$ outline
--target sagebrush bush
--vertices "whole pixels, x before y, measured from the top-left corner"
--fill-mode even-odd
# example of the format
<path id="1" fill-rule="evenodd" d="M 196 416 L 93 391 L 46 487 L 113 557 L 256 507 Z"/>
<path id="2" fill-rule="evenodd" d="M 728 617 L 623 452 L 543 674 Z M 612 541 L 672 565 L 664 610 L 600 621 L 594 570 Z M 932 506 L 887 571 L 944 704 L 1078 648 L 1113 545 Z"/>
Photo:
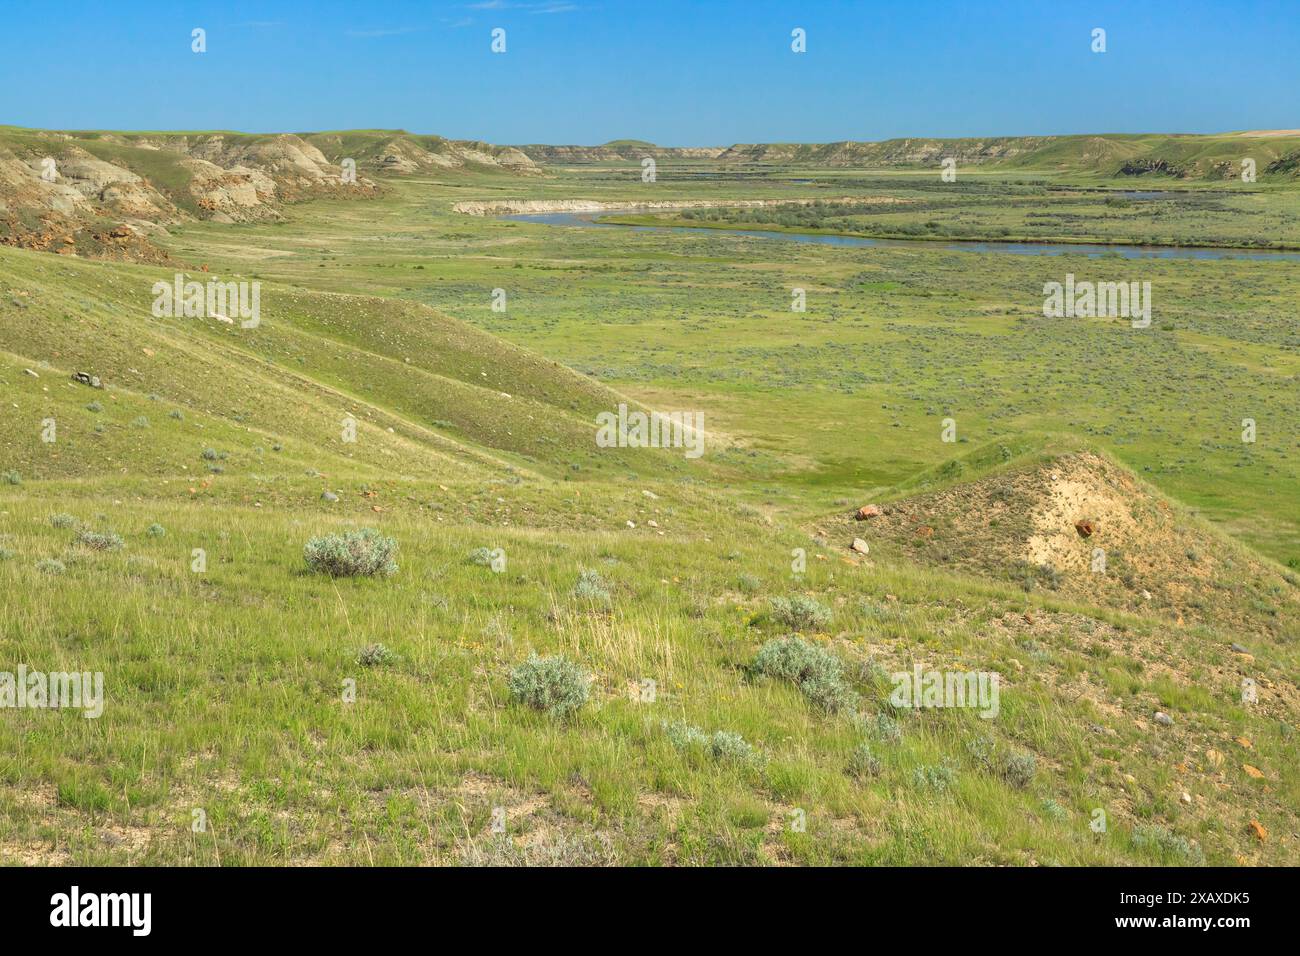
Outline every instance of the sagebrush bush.
<path id="1" fill-rule="evenodd" d="M 492 561 L 492 553 L 490 549 L 485 547 L 478 547 L 471 551 L 468 556 L 469 563 L 481 566 L 490 566 Z"/>
<path id="2" fill-rule="evenodd" d="M 52 527 L 63 529 L 68 528 L 75 528 L 80 524 L 79 519 L 70 514 L 64 513 L 56 513 L 49 516 L 49 522 Z"/>
<path id="3" fill-rule="evenodd" d="M 939 793 L 947 791 L 955 781 L 956 775 L 952 768 L 945 764 L 937 765 L 922 765 L 914 768 L 913 775 L 914 784 L 920 789 L 930 790 Z"/>
<path id="4" fill-rule="evenodd" d="M 1041 806 L 1045 814 L 1056 821 L 1063 821 L 1069 819 L 1069 812 L 1060 803 L 1053 799 L 1049 798 L 1042 801 Z"/>
<path id="5" fill-rule="evenodd" d="M 877 776 L 881 768 L 881 762 L 867 742 L 860 742 L 851 753 L 848 765 L 848 772 L 855 777 L 866 778 Z"/>
<path id="6" fill-rule="evenodd" d="M 888 743 L 895 743 L 901 740 L 903 733 L 902 727 L 898 720 L 884 712 L 879 712 L 868 720 L 867 731 L 881 741 Z"/>
<path id="7" fill-rule="evenodd" d="M 121 550 L 125 545 L 124 541 L 121 536 L 113 532 L 98 532 L 83 528 L 74 539 L 77 544 L 95 551 L 114 551 Z"/>
<path id="8" fill-rule="evenodd" d="M 1160 856 L 1168 860 L 1196 864 L 1204 863 L 1204 854 L 1200 847 L 1187 839 L 1158 824 L 1144 824 L 1135 828 L 1132 835 L 1132 842 L 1134 847 L 1153 850 Z"/>
<path id="9" fill-rule="evenodd" d="M 678 750 L 700 752 L 714 760 L 741 763 L 756 763 L 759 759 L 758 753 L 740 734 L 730 731 L 718 730 L 711 735 L 683 721 L 673 721 L 662 724 L 669 742 Z"/>
<path id="10" fill-rule="evenodd" d="M 146 530 L 146 535 L 150 537 L 162 537 L 166 535 L 166 530 L 160 523 L 152 523 Z"/>
<path id="11" fill-rule="evenodd" d="M 562 656 L 540 657 L 534 653 L 512 670 L 508 683 L 510 694 L 515 701 L 544 712 L 553 717 L 563 718 L 578 710 L 587 701 L 590 690 L 590 676 L 582 667 Z"/>
<path id="12" fill-rule="evenodd" d="M 397 659 L 397 655 L 380 642 L 363 647 L 358 654 L 358 663 L 363 666 L 374 666 L 392 663 Z"/>
<path id="13" fill-rule="evenodd" d="M 608 582 L 595 570 L 582 570 L 573 591 L 573 596 L 579 599 L 602 604 L 610 604 L 611 598 Z"/>
<path id="14" fill-rule="evenodd" d="M 16 552 L 4 546 L 0 546 L 0 561 L 13 559 L 16 555 Z"/>
<path id="15" fill-rule="evenodd" d="M 793 682 L 812 703 L 831 714 L 854 709 L 858 702 L 858 696 L 843 678 L 843 666 L 838 657 L 821 647 L 797 637 L 785 637 L 769 641 L 760 649 L 753 662 L 752 669 L 756 673 Z"/>
<path id="16" fill-rule="evenodd" d="M 802 595 L 795 595 L 788 598 L 773 598 L 771 616 L 774 622 L 784 628 L 797 631 L 821 631 L 829 625 L 832 618 L 831 610 L 816 600 Z"/>
<path id="17" fill-rule="evenodd" d="M 66 572 L 66 567 L 63 562 L 56 559 L 48 558 L 37 562 L 35 566 L 37 570 L 46 573 L 59 575 Z"/>
<path id="18" fill-rule="evenodd" d="M 1033 780 L 1037 770 L 1037 763 L 1036 756 L 1031 752 L 1023 751 L 1008 755 L 1003 764 L 1003 776 L 1011 785 L 1021 789 L 1028 787 Z"/>
<path id="19" fill-rule="evenodd" d="M 21 476 L 19 472 L 13 470 L 9 470 L 0 475 L 4 482 L 11 485 L 20 485 L 22 482 Z"/>
<path id="20" fill-rule="evenodd" d="M 356 531 L 326 535 L 309 540 L 304 549 L 304 559 L 311 570 L 328 574 L 335 577 L 354 576 L 384 576 L 394 574 L 398 569 L 393 557 L 399 547 L 395 539 L 383 536 L 376 528 L 364 528 Z"/>
<path id="21" fill-rule="evenodd" d="M 745 573 L 740 575 L 737 581 L 737 587 L 742 593 L 751 594 L 758 592 L 762 588 L 762 583 L 760 579 L 752 574 Z"/>

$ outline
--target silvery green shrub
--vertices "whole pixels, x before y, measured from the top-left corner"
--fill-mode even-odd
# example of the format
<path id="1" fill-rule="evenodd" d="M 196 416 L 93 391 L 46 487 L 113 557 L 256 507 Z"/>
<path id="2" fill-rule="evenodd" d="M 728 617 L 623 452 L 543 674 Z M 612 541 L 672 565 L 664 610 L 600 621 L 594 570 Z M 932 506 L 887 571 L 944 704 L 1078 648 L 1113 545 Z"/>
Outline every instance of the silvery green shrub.
<path id="1" fill-rule="evenodd" d="M 922 765 L 914 768 L 913 777 L 915 785 L 919 788 L 941 793 L 947 791 L 955 781 L 956 775 L 952 768 L 943 763 L 938 765 Z"/>
<path id="2" fill-rule="evenodd" d="M 873 716 L 862 719 L 861 723 L 864 731 L 880 741 L 887 743 L 896 743 L 902 739 L 902 727 L 898 720 L 885 712 L 879 712 Z"/>
<path id="3" fill-rule="evenodd" d="M 393 663 L 397 659 L 397 655 L 380 642 L 364 647 L 358 654 L 358 663 L 364 666 L 373 666 Z"/>
<path id="4" fill-rule="evenodd" d="M 580 572 L 579 579 L 574 588 L 573 593 L 574 597 L 596 603 L 606 604 L 610 602 L 609 585 L 596 570 L 584 570 Z"/>
<path id="5" fill-rule="evenodd" d="M 1144 824 L 1135 828 L 1132 835 L 1132 842 L 1135 847 L 1154 850 L 1161 857 L 1178 861 L 1199 864 L 1204 862 L 1204 854 L 1200 847 L 1192 843 L 1185 838 L 1158 824 Z"/>
<path id="6" fill-rule="evenodd" d="M 335 577 L 356 576 L 384 576 L 394 574 L 398 569 L 393 559 L 399 545 L 393 538 L 385 537 L 375 528 L 364 528 L 359 530 L 327 535 L 311 539 L 304 548 L 304 559 L 311 570 L 328 574 Z"/>
<path id="7" fill-rule="evenodd" d="M 80 522 L 75 516 L 65 513 L 57 513 L 49 516 L 49 522 L 52 527 L 63 529 L 77 527 Z"/>
<path id="8" fill-rule="evenodd" d="M 1068 819 L 1070 813 L 1060 803 L 1053 799 L 1049 798 L 1043 801 L 1041 805 L 1044 812 L 1046 814 L 1054 820 L 1061 821 Z"/>
<path id="9" fill-rule="evenodd" d="M 779 597 L 772 599 L 771 619 L 783 628 L 798 631 L 816 631 L 826 629 L 832 618 L 831 610 L 816 600 L 802 595 L 795 595 L 788 598 Z"/>
<path id="10" fill-rule="evenodd" d="M 66 572 L 66 567 L 63 562 L 56 559 L 48 558 L 37 562 L 35 566 L 37 570 L 46 573 L 58 575 Z"/>
<path id="11" fill-rule="evenodd" d="M 544 712 L 553 717 L 564 718 L 577 710 L 587 701 L 590 690 L 590 675 L 577 664 L 561 656 L 541 657 L 533 653 L 525 661 L 514 668 L 509 677 L 508 686 L 511 696 L 515 701 Z"/>
<path id="12" fill-rule="evenodd" d="M 478 547 L 471 551 L 468 557 L 470 563 L 481 566 L 490 566 L 492 561 L 492 553 L 490 549 L 485 547 Z"/>
<path id="13" fill-rule="evenodd" d="M 121 550 L 125 545 L 121 536 L 113 532 L 96 532 L 89 529 L 83 529 L 76 535 L 75 542 L 78 544 L 96 551 L 114 551 Z"/>
<path id="14" fill-rule="evenodd" d="M 821 647 L 798 637 L 785 637 L 769 641 L 760 649 L 751 666 L 755 673 L 793 682 L 812 703 L 831 714 L 854 709 L 858 702 L 858 696 L 844 679 L 842 662 L 837 657 Z"/>
<path id="15" fill-rule="evenodd" d="M 678 750 L 700 752 L 717 761 L 730 761 L 740 763 L 755 763 L 759 758 L 757 751 L 739 734 L 731 731 L 719 730 L 710 735 L 683 721 L 673 721 L 662 724 L 669 742 Z"/>
<path id="16" fill-rule="evenodd" d="M 165 536 L 166 532 L 165 528 L 160 523 L 152 523 L 146 530 L 146 535 L 150 537 L 160 537 Z"/>
<path id="17" fill-rule="evenodd" d="M 861 742 L 853 750 L 850 755 L 848 766 L 849 773 L 860 778 L 874 777 L 879 774 L 881 767 L 880 761 L 867 742 Z"/>
<path id="18" fill-rule="evenodd" d="M 1023 751 L 1011 754 L 1007 757 L 1003 766 L 1003 776 L 1011 785 L 1021 789 L 1028 787 L 1033 780 L 1037 769 L 1037 762 L 1034 753 Z"/>

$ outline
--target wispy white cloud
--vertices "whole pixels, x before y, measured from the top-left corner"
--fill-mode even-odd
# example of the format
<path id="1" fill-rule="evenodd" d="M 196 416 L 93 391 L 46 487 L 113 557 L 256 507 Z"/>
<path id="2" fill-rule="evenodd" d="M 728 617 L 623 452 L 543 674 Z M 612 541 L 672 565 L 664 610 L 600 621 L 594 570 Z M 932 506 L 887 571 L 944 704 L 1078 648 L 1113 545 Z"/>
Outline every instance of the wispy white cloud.
<path id="1" fill-rule="evenodd" d="M 543 0 L 543 2 L 514 2 L 514 0 L 482 0 L 468 5 L 469 9 L 489 11 L 519 10 L 534 14 L 552 14 L 572 12 L 577 10 L 578 6 L 565 0 Z"/>
<path id="2" fill-rule="evenodd" d="M 399 27 L 395 28 L 380 28 L 360 30 L 347 30 L 345 35 L 356 38 L 376 38 L 409 34 L 424 31 L 425 27 Z"/>

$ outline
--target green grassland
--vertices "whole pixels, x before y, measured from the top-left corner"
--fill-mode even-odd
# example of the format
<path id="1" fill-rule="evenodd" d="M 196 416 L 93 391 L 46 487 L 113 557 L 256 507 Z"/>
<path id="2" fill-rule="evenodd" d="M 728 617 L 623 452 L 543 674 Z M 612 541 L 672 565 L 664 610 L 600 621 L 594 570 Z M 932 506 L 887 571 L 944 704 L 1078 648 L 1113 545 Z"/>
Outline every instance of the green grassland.
<path id="1" fill-rule="evenodd" d="M 830 247 L 738 235 L 551 226 L 453 213 L 459 200 L 882 197 L 908 200 L 850 218 L 868 236 L 938 220 L 934 235 L 1290 245 L 1298 192 L 1277 182 L 1142 204 L 1083 189 L 1085 173 L 1040 166 L 940 191 L 935 173 L 663 162 L 659 183 L 642 184 L 636 162 L 513 176 L 472 169 L 385 179 L 382 197 L 363 203 L 331 198 L 288 207 L 284 222 L 180 224 L 163 243 L 177 268 L 92 262 L 0 247 L 0 666 L 104 672 L 107 704 L 96 721 L 74 712 L 0 710 L 0 863 L 78 863 L 1187 864 L 1293 864 L 1300 832 L 1296 691 L 1300 493 L 1297 477 L 1300 263 L 984 255 L 931 245 Z M 979 548 L 1010 540 L 1014 522 L 983 534 L 939 511 L 923 548 L 845 518 L 867 501 L 906 502 L 1009 477 L 1083 452 L 1100 456 L 1158 512 L 1166 498 L 1183 539 L 1214 557 L 1214 585 L 1186 605 L 1116 601 L 982 571 Z M 190 276 L 263 282 L 259 328 L 150 316 L 151 286 L 181 268 Z M 891 707 L 889 674 L 919 665 L 1004 675 L 1000 715 Z M 762 644 L 795 631 L 836 657 L 858 704 L 833 714 L 752 665 Z M 705 413 L 707 453 L 596 447 L 594 416 L 619 404 Z M 1077 278 L 1152 282 L 1153 321 L 1042 318 L 1043 284 Z M 564 720 L 511 700 L 509 674 L 532 652 L 567 655 L 593 676 L 590 702 Z M 349 579 L 310 572 L 302 548 L 314 535 L 373 526 L 399 543 L 395 576 Z M 751 750 L 683 746 L 674 722 L 741 735 Z M 811 598 L 827 618 L 784 620 L 774 598 Z M 77 529 L 122 535 L 122 550 L 94 550 Z M 499 573 L 473 557 L 482 547 L 504 552 Z M 379 642 L 395 656 L 362 665 L 360 651 Z M 1241 678 L 1258 680 L 1259 703 L 1241 701 Z M 102 377 L 102 391 L 71 381 L 78 370 Z M 345 415 L 359 422 L 357 443 L 339 437 Z M 847 549 L 856 534 L 872 539 L 868 557 Z M 1242 418 L 1257 421 L 1256 443 L 1241 442 Z M 491 833 L 494 809 L 505 808 L 506 837 Z M 792 289 L 806 290 L 807 311 L 791 312 Z M 944 418 L 956 420 L 956 443 L 941 440 Z"/>

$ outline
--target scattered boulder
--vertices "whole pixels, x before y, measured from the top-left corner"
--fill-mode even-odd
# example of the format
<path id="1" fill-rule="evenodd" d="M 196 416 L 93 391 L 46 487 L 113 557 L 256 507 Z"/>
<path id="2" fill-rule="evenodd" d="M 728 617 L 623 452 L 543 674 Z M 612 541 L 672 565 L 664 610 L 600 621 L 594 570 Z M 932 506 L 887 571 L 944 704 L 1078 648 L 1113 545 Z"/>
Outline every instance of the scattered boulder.
<path id="1" fill-rule="evenodd" d="M 1166 726 L 1171 726 L 1174 722 L 1172 718 L 1166 712 L 1157 711 L 1154 715 L 1154 720 L 1159 724 Z"/>
<path id="2" fill-rule="evenodd" d="M 1075 522 L 1075 528 L 1077 532 L 1081 537 L 1086 538 L 1090 537 L 1096 530 L 1095 522 L 1089 519 L 1084 519 Z"/>
<path id="3" fill-rule="evenodd" d="M 854 519 L 860 521 L 883 515 L 883 510 L 877 505 L 873 504 L 869 504 L 861 507 L 854 513 Z"/>
<path id="4" fill-rule="evenodd" d="M 321 494 L 321 500 L 328 502 L 335 502 L 339 501 L 339 495 L 327 490 Z"/>
<path id="5" fill-rule="evenodd" d="M 78 383 L 101 390 L 103 386 L 99 377 L 83 372 L 74 372 L 71 377 Z"/>
<path id="6" fill-rule="evenodd" d="M 864 555 L 868 554 L 869 550 L 867 542 L 860 538 L 854 538 L 851 545 L 851 550 Z"/>

